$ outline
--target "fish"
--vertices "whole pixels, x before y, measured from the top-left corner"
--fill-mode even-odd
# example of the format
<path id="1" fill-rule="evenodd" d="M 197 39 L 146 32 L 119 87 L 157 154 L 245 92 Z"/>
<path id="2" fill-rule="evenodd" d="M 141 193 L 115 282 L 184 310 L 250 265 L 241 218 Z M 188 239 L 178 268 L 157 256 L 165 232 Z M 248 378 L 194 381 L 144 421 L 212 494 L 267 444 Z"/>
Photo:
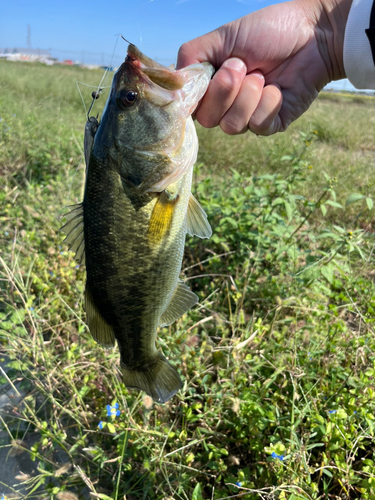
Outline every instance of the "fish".
<path id="1" fill-rule="evenodd" d="M 84 303 L 89 331 L 96 342 L 107 348 L 114 347 L 117 341 L 120 354 L 120 368 L 125 386 L 144 391 L 157 402 L 165 403 L 181 389 L 182 382 L 177 370 L 158 350 L 155 344 L 158 328 L 170 325 L 197 303 L 198 298 L 179 278 L 183 256 L 186 233 L 209 239 L 212 231 L 205 212 L 191 192 L 193 166 L 197 159 L 198 139 L 191 115 L 207 89 L 214 70 L 209 63 L 195 64 L 179 70 L 164 66 L 146 56 L 134 44 L 129 44 L 126 58 L 115 74 L 100 122 L 94 117 L 87 118 L 84 150 L 86 166 L 86 174 L 83 201 L 70 207 L 62 230 L 66 235 L 65 239 L 78 261 L 86 265 L 86 281 Z"/>

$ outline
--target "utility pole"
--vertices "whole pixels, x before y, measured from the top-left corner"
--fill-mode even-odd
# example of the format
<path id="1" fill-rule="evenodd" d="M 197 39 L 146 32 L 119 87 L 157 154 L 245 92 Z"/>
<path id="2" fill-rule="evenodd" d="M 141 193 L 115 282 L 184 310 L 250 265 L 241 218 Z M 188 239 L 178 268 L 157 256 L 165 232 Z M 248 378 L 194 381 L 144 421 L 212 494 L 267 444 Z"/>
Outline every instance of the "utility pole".
<path id="1" fill-rule="evenodd" d="M 27 25 L 27 46 L 30 50 L 31 46 L 31 30 L 30 25 Z"/>

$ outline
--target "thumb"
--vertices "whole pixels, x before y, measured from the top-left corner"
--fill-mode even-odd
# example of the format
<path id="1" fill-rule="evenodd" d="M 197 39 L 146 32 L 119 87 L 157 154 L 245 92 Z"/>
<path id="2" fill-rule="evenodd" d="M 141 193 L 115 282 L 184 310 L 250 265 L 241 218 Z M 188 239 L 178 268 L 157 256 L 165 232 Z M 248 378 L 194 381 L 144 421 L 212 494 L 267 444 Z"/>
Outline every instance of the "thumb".
<path id="1" fill-rule="evenodd" d="M 204 62 L 209 62 L 217 69 L 220 65 L 222 61 L 218 61 L 218 56 L 221 52 L 221 48 L 223 44 L 222 38 L 218 30 L 212 32 L 185 43 L 179 49 L 177 60 L 176 69 L 180 69 L 189 65 Z"/>

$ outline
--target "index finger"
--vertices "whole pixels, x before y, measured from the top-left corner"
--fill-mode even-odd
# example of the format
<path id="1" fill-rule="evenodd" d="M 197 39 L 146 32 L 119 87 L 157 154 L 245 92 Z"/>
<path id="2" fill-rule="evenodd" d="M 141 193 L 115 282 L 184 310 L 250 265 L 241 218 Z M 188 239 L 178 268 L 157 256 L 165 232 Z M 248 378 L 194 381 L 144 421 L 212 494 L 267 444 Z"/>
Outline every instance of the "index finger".
<path id="1" fill-rule="evenodd" d="M 176 70 L 193 64 L 205 62 L 209 62 L 217 69 L 223 61 L 218 61 L 218 49 L 222 44 L 222 40 L 218 30 L 216 30 L 208 34 L 192 40 L 183 44 L 179 50 L 177 59 Z"/>

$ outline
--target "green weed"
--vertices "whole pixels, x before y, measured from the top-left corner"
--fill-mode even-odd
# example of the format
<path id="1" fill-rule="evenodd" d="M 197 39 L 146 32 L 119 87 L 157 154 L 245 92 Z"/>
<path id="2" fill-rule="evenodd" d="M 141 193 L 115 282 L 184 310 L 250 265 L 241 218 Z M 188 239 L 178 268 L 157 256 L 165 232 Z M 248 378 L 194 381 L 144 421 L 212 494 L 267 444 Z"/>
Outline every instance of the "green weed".
<path id="1" fill-rule="evenodd" d="M 41 67 L 39 85 L 45 81 L 52 98 L 45 107 L 40 104 L 44 92 L 31 87 L 42 110 L 32 125 L 22 118 L 11 126 L 28 140 L 17 148 L 12 132 L 0 148 L 0 166 L 4 188 L 0 195 L 1 226 L 0 293 L 0 348 L 8 369 L 0 373 L 1 383 L 25 395 L 0 422 L 9 438 L 0 445 L 13 452 L 28 453 L 35 462 L 35 474 L 18 478 L 28 489 L 23 498 L 69 500 L 89 498 L 108 499 L 222 499 L 226 498 L 312 500 L 337 498 L 375 500 L 375 386 L 375 344 L 374 327 L 375 289 L 373 281 L 372 190 L 361 185 L 361 179 L 344 189 L 335 166 L 321 161 L 321 147 L 333 146 L 338 137 L 314 126 L 314 122 L 270 140 L 262 153 L 257 138 L 221 138 L 222 156 L 207 131 L 203 131 L 194 191 L 207 212 L 214 233 L 210 241 L 188 237 L 182 275 L 200 298 L 200 304 L 172 326 L 161 330 L 158 346 L 178 368 L 185 382 L 181 392 L 165 405 L 155 405 L 149 397 L 126 389 L 119 375 L 117 350 L 104 350 L 94 342 L 86 328 L 82 302 L 85 274 L 63 243 L 58 218 L 64 206 L 80 201 L 82 118 L 77 116 L 79 105 L 73 92 L 66 94 L 65 110 L 58 108 L 55 120 L 62 135 L 36 129 L 72 75 L 50 71 L 51 81 Z M 59 146 L 40 147 L 39 137 L 43 133 Z M 3 485 L 9 498 L 17 493 L 19 486 Z M 311 122 L 320 120 L 316 110 L 312 110 Z M 27 89 L 27 82 L 19 81 L 16 88 Z M 4 102 L 0 100 L 0 114 L 5 117 Z M 74 129 L 78 140 L 69 141 Z M 12 100 L 6 106 L 9 119 Z M 355 139 L 349 146 L 357 150 Z M 59 74 L 63 84 L 54 81 Z"/>

